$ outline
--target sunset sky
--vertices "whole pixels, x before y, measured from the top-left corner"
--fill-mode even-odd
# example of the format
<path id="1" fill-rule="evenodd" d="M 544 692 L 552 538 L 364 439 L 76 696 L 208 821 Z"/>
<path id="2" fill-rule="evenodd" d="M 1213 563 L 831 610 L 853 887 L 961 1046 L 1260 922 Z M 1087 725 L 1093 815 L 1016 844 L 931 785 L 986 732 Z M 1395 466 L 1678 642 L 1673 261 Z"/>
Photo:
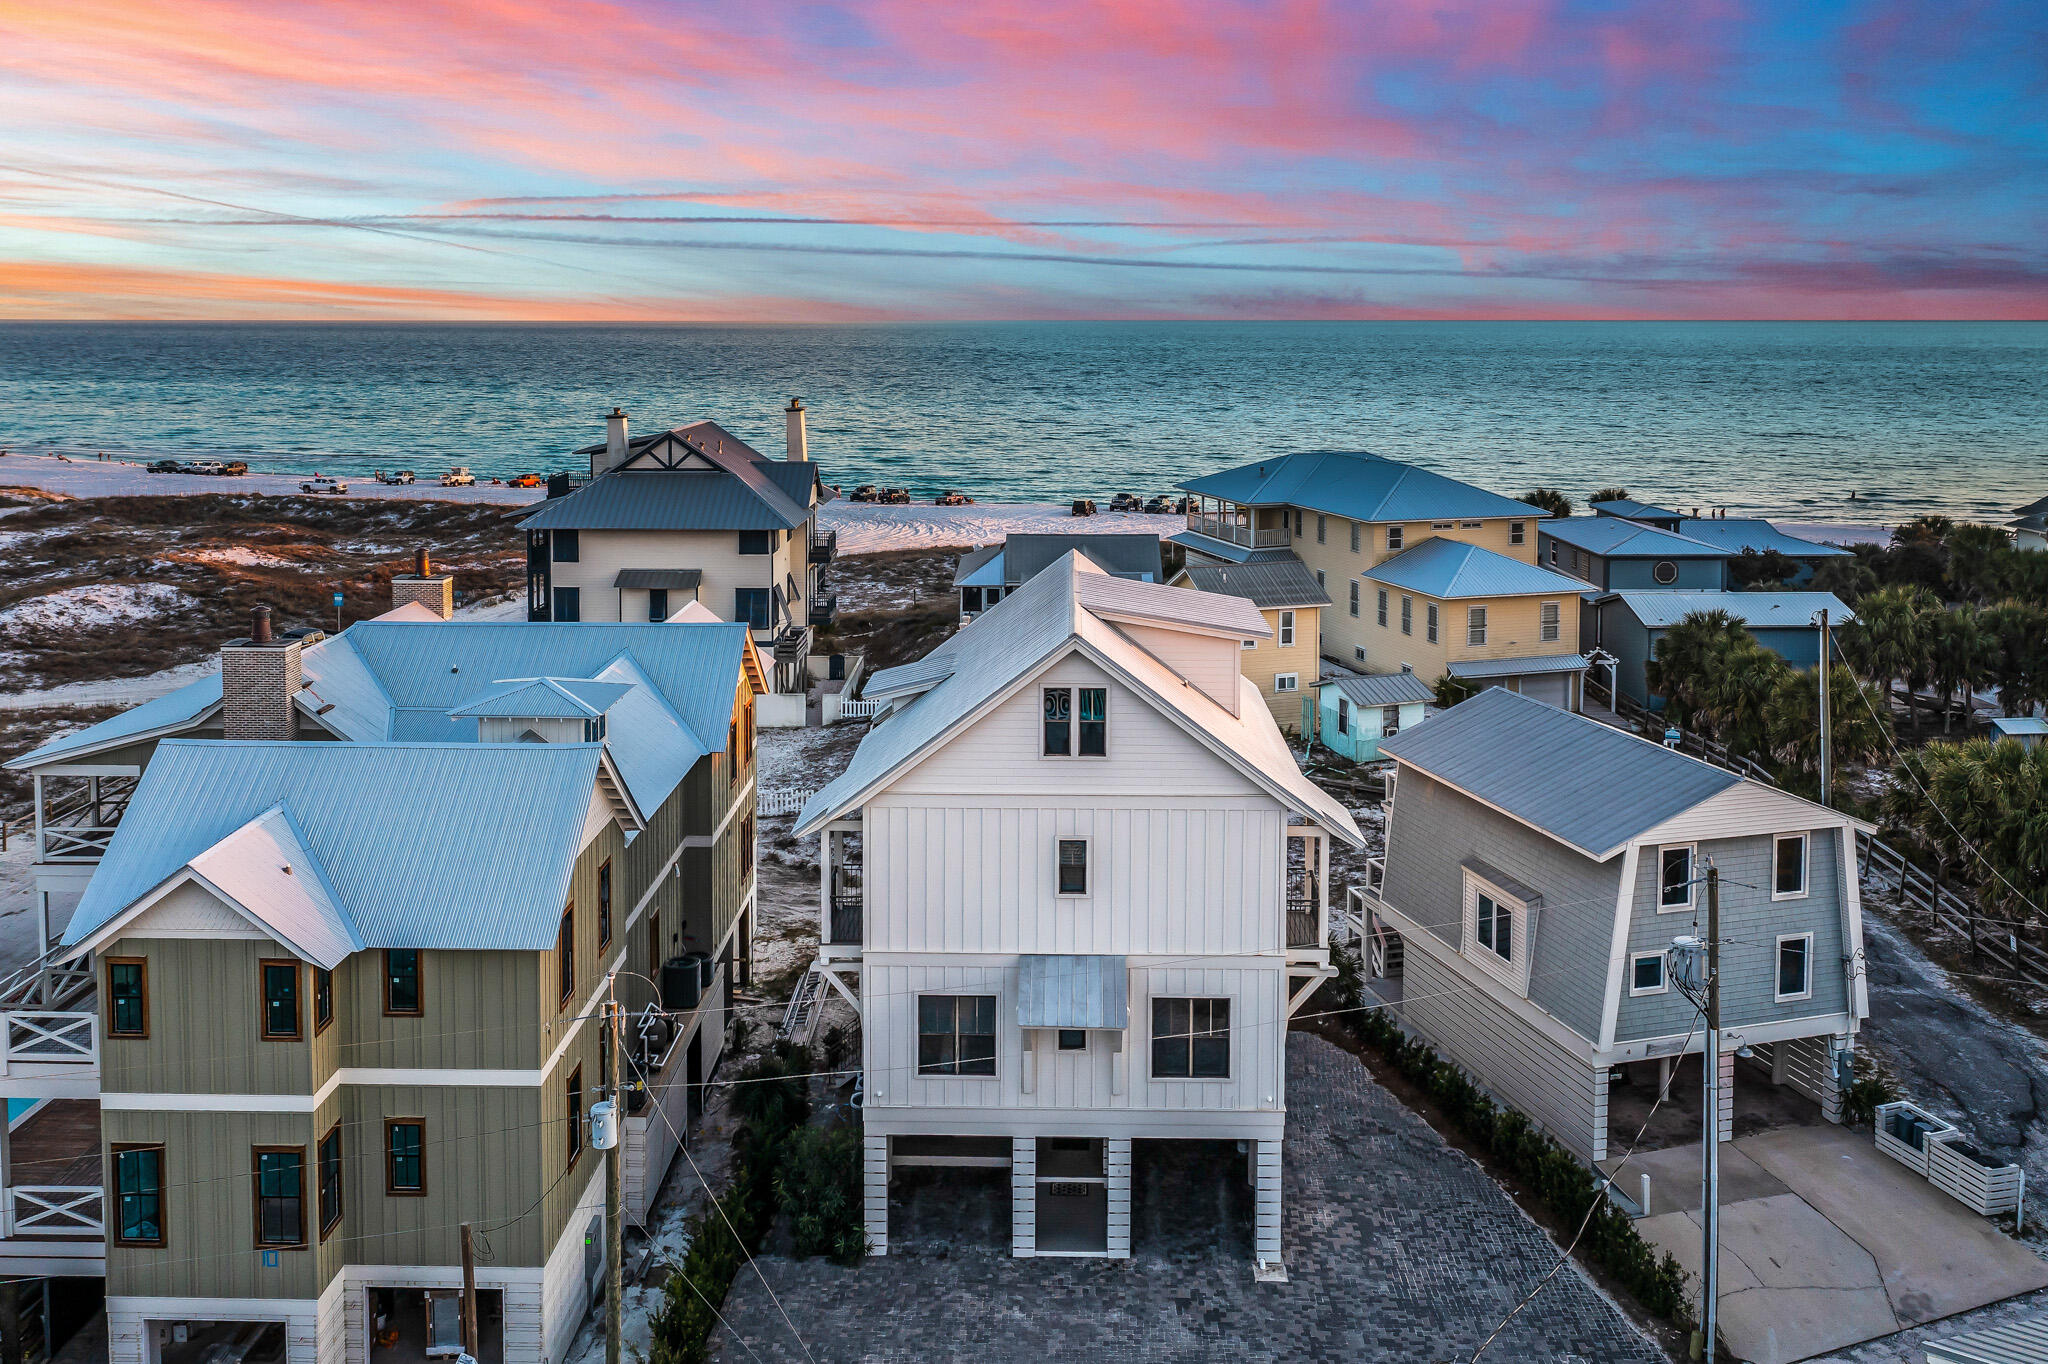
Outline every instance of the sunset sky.
<path id="1" fill-rule="evenodd" d="M 2048 317 L 2048 7 L 2039 0 L 1435 0 L 981 3 L 977 0 L 702 4 L 441 0 L 389 5 L 328 0 L 0 0 L 0 318 L 832 321 L 1013 318 Z"/>

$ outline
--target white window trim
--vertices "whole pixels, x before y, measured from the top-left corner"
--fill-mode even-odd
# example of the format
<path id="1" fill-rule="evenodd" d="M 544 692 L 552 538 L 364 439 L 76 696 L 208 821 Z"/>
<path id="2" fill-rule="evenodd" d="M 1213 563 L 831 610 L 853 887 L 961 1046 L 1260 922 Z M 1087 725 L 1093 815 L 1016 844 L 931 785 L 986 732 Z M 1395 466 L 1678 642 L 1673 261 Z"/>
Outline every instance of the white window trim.
<path id="1" fill-rule="evenodd" d="M 1092 897 L 1095 883 L 1095 865 L 1092 836 L 1060 833 L 1054 836 L 1051 849 L 1052 881 L 1055 898 L 1065 900 L 1084 900 Z M 1079 842 L 1084 845 L 1084 890 L 1079 892 L 1068 892 L 1060 889 L 1060 853 L 1062 843 Z"/>
<path id="2" fill-rule="evenodd" d="M 1562 608 L 1561 601 L 1545 601 L 1539 605 L 1539 634 L 1542 642 L 1554 642 L 1562 639 Z M 1550 619 L 1554 613 L 1555 619 Z"/>
<path id="3" fill-rule="evenodd" d="M 1236 1078 L 1238 1067 L 1235 1052 L 1238 1025 L 1235 1020 L 1239 1010 L 1235 996 L 1212 995 L 1161 994 L 1148 997 L 1146 1007 L 1148 1016 L 1145 1040 L 1146 1074 L 1148 1082 L 1175 1084 L 1216 1084 L 1232 1082 Z M 1164 999 L 1215 1002 L 1227 1002 L 1233 1022 L 1225 1029 L 1227 1040 L 1226 1074 L 1222 1076 L 1193 1076 L 1159 1075 L 1152 1070 L 1152 1043 L 1156 1038 L 1149 1016 L 1151 1002 Z"/>
<path id="4" fill-rule="evenodd" d="M 1657 995 L 1667 993 L 1669 988 L 1669 968 L 1662 951 L 1632 952 L 1629 963 L 1628 992 L 1631 997 Z M 1660 963 L 1658 985 L 1651 988 L 1639 988 L 1636 984 L 1636 966 L 1639 961 L 1655 957 Z"/>
<path id="5" fill-rule="evenodd" d="M 1525 998 L 1528 992 L 1531 918 L 1529 906 L 1517 896 L 1481 877 L 1469 868 L 1462 868 L 1464 876 L 1462 954 L 1486 973 Z M 1481 892 L 1513 914 L 1510 936 L 1510 959 L 1503 961 L 1493 949 L 1480 944 L 1477 937 L 1477 904 Z"/>
<path id="6" fill-rule="evenodd" d="M 1245 650 L 1252 650 L 1257 648 L 1257 640 L 1249 638 L 1242 641 L 1242 648 Z"/>
<path id="7" fill-rule="evenodd" d="M 1283 692 L 1299 692 L 1299 674 L 1294 672 L 1276 673 L 1274 680 L 1274 689 L 1276 693 Z"/>
<path id="8" fill-rule="evenodd" d="M 1002 1071 L 1004 996 L 1001 991 L 993 992 L 996 1000 L 996 1049 L 994 1070 L 987 1074 L 973 1074 L 957 1072 L 925 1072 L 917 1065 L 918 1045 L 923 1034 L 918 1029 L 922 999 L 927 996 L 950 998 L 981 997 L 985 992 L 965 989 L 948 990 L 936 989 L 917 991 L 913 1000 L 911 1077 L 912 1081 L 960 1081 L 992 1082 L 1003 1078 Z"/>
<path id="9" fill-rule="evenodd" d="M 1349 615 L 1354 618 L 1360 617 L 1362 590 L 1358 580 L 1354 579 L 1349 582 Z"/>
<path id="10" fill-rule="evenodd" d="M 1811 870 L 1811 845 L 1809 833 L 1802 832 L 1794 834 L 1782 834 L 1774 836 L 1772 848 L 1771 877 L 1772 888 L 1771 898 L 1774 902 L 1808 898 L 1810 894 Z M 1778 848 L 1782 843 L 1797 840 L 1801 845 L 1801 883 L 1797 891 L 1781 892 L 1777 889 Z"/>
<path id="11" fill-rule="evenodd" d="M 1526 521 L 1520 520 L 1509 521 L 1509 544 L 1514 545 L 1521 545 L 1526 543 Z"/>
<path id="12" fill-rule="evenodd" d="M 1110 759 L 1109 746 L 1110 731 L 1107 720 L 1108 685 L 1106 681 L 1102 685 L 1040 686 L 1037 695 L 1039 707 L 1037 719 L 1038 755 L 1041 760 L 1069 762 L 1104 762 Z M 1081 703 L 1079 694 L 1083 690 L 1100 690 L 1104 692 L 1104 754 L 1084 754 L 1080 752 Z M 1043 699 L 1044 693 L 1065 690 L 1069 696 L 1067 748 L 1064 753 L 1048 753 L 1044 751 L 1044 728 Z M 1245 648 L 1253 647 L 1253 641 L 1246 641 Z"/>
<path id="13" fill-rule="evenodd" d="M 1786 934 L 1777 936 L 1772 962 L 1774 1002 L 1794 1002 L 1812 999 L 1814 977 L 1813 932 L 1809 932 Z M 1804 962 L 1805 989 L 1799 992 L 1787 994 L 1778 992 L 1782 958 L 1782 948 L 1788 942 L 1800 940 L 1805 942 Z"/>
<path id="14" fill-rule="evenodd" d="M 1397 551 L 1405 548 L 1405 525 L 1392 525 L 1387 528 L 1387 548 L 1389 552 Z"/>
<path id="15" fill-rule="evenodd" d="M 1654 867 L 1653 893 L 1656 897 L 1659 914 L 1691 912 L 1695 907 L 1697 899 L 1697 888 L 1698 852 L 1696 843 L 1679 844 L 1657 845 Z M 1666 851 L 1683 847 L 1689 853 L 1687 899 L 1681 904 L 1665 905 L 1662 898 L 1663 886 L 1663 856 Z"/>
<path id="16" fill-rule="evenodd" d="M 1296 612 L 1292 609 L 1283 609 L 1278 612 L 1277 635 L 1277 647 L 1292 647 L 1296 641 Z"/>
<path id="17" fill-rule="evenodd" d="M 1354 646 L 1354 660 L 1363 664 L 1366 660 L 1366 651 L 1363 646 Z"/>

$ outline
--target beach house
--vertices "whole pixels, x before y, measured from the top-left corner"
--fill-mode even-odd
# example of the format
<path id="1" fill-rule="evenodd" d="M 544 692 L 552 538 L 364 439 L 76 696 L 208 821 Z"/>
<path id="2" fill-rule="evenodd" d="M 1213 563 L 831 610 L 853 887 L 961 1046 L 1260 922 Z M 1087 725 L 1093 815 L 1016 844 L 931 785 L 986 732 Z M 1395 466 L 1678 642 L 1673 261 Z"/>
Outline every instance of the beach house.
<path id="1" fill-rule="evenodd" d="M 1172 579 L 1174 585 L 1246 599 L 1260 611 L 1271 636 L 1243 640 L 1242 673 L 1255 684 L 1282 730 L 1297 731 L 1304 729 L 1304 700 L 1322 672 L 1319 651 L 1323 613 L 1331 602 L 1323 587 L 1299 559 L 1291 555 L 1239 564 L 1192 561 Z"/>
<path id="2" fill-rule="evenodd" d="M 1725 612 L 1744 626 L 1756 641 L 1800 670 L 1817 666 L 1822 645 L 1820 613 L 1827 610 L 1831 629 L 1854 620 L 1854 611 L 1832 593 L 1809 591 L 1750 592 L 1701 590 L 1627 589 L 1599 594 L 1586 607 L 1583 648 L 1612 660 L 1613 681 L 1621 693 L 1642 706 L 1652 702 L 1646 669 L 1664 635 L 1690 614 L 1713 611 Z"/>
<path id="3" fill-rule="evenodd" d="M 44 1105 L 8 1132 L 0 1153 L 0 1271 L 105 1277 L 113 1360 L 156 1360 L 164 1344 L 282 1337 L 290 1359 L 363 1358 L 372 1339 L 417 1353 L 446 1343 L 447 1296 L 461 1281 L 455 1225 L 509 1220 L 480 1276 L 487 1332 L 508 1358 L 559 1358 L 589 1299 L 599 1163 L 584 1152 L 581 1122 L 609 1062 L 592 1022 L 612 972 L 628 1018 L 620 1064 L 629 1077 L 622 1136 L 628 1217 L 644 1217 L 723 1047 L 725 1009 L 751 970 L 754 892 L 753 706 L 765 688 L 745 626 L 734 624 L 548 624 L 448 622 L 415 600 L 391 620 L 360 623 L 337 637 L 271 631 L 266 618 L 223 650 L 223 673 L 43 746 L 10 764 L 35 782 L 39 928 L 51 950 L 0 987 L 0 1026 L 11 1041 L 0 1092 Z"/>
<path id="4" fill-rule="evenodd" d="M 1538 564 L 1576 578 L 1602 590 L 1724 590 L 1729 586 L 1727 562 L 1736 553 L 1643 523 L 1606 515 L 1545 520 L 1538 526 Z"/>
<path id="5" fill-rule="evenodd" d="M 1758 1083 L 1789 1088 L 1814 1102 L 1816 1115 L 1840 1122 L 1845 1054 L 1867 1012 L 1855 844 L 1858 820 L 1589 719 L 1493 688 L 1379 745 L 1395 763 L 1384 864 L 1375 884 L 1355 891 L 1369 949 L 1371 987 L 1412 1027 L 1501 1100 L 1528 1115 L 1583 1159 L 1600 1162 L 1610 1151 L 1610 1084 L 1654 1094 L 1679 1059 L 1702 1051 L 1702 1028 L 1694 1005 L 1673 980 L 1666 953 L 1677 936 L 1705 937 L 1706 869 L 1718 869 L 1722 983 L 1721 1140 Z"/>
<path id="6" fill-rule="evenodd" d="M 1301 775 L 1258 689 L 1239 671 L 1244 639 L 1268 641 L 1269 625 L 1249 600 L 1115 577 L 1070 551 L 919 661 L 876 673 L 868 692 L 891 700 L 843 773 L 805 804 L 796 831 L 821 837 L 820 970 L 861 1011 L 866 1216 L 870 1253 L 888 1252 L 892 1171 L 983 1166 L 1008 1172 L 999 1215 L 1014 1255 L 1129 1255 L 1132 1180 L 1195 1149 L 1255 1186 L 1254 1248 L 1265 1269 L 1278 1269 L 1287 1020 L 1328 972 L 1327 844 L 1361 842 L 1350 814 Z"/>
<path id="7" fill-rule="evenodd" d="M 1783 580 L 1794 587 L 1810 579 L 1815 568 L 1824 560 L 1848 556 L 1849 550 L 1790 535 L 1763 518 L 1742 518 L 1719 515 L 1699 516 L 1633 500 L 1616 500 L 1591 503 L 1596 517 L 1629 521 L 1720 550 L 1728 559 L 1726 587 L 1741 587 L 1763 575 L 1763 556 L 1777 556 L 1789 570 Z M 1674 585 L 1658 582 L 1654 586 Z"/>
<path id="8" fill-rule="evenodd" d="M 836 536 L 817 527 L 817 508 L 831 496 L 808 454 L 805 408 L 793 398 L 785 414 L 786 458 L 772 460 L 710 420 L 633 437 L 626 412 L 616 408 L 606 419 L 606 441 L 576 451 L 590 462 L 588 483 L 543 503 L 518 523 L 526 533 L 529 620 L 537 621 L 663 622 L 691 601 L 703 604 L 722 619 L 746 623 L 772 660 L 771 685 L 776 695 L 801 694 L 808 686 L 814 631 L 833 623 L 837 597 L 827 588 L 826 571 L 836 554 Z M 785 706 L 770 702 L 771 718 L 782 724 Z"/>
<path id="9" fill-rule="evenodd" d="M 1304 735 L 1341 756 L 1359 764 L 1380 760 L 1379 743 L 1417 725 L 1435 711 L 1435 690 L 1414 673 L 1372 675 L 1337 674 L 1314 685 L 1306 702 Z"/>
<path id="10" fill-rule="evenodd" d="M 1430 681 L 1447 673 L 1464 680 L 1516 687 L 1560 705 L 1577 706 L 1586 661 L 1576 653 L 1576 602 L 1585 585 L 1537 567 L 1537 529 L 1547 514 L 1533 506 L 1430 471 L 1364 452 L 1320 452 L 1277 455 L 1182 484 L 1197 499 L 1184 531 L 1172 537 L 1196 563 L 1247 564 L 1285 556 L 1299 558 L 1333 602 L 1322 615 L 1319 654 L 1352 671 L 1377 674 L 1412 671 Z"/>
<path id="11" fill-rule="evenodd" d="M 1119 533 L 1097 534 L 1012 533 L 1004 541 L 977 547 L 956 561 L 954 581 L 960 609 L 960 621 L 964 624 L 1072 549 L 1079 551 L 1109 574 L 1146 582 L 1165 581 L 1161 539 L 1155 534 Z"/>
<path id="12" fill-rule="evenodd" d="M 2013 510 L 2015 519 L 2008 523 L 2014 548 L 2032 551 L 2048 551 L 2048 496 Z"/>

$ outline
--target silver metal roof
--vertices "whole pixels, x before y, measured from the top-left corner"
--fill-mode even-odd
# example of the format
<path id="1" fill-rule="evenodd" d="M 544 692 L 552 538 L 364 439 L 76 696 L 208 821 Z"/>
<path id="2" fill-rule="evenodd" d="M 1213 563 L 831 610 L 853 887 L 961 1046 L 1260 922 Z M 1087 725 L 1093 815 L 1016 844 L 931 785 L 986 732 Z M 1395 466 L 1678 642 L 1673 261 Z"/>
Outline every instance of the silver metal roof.
<path id="1" fill-rule="evenodd" d="M 615 577 L 613 586 L 618 589 L 642 590 L 647 589 L 667 589 L 694 590 L 700 586 L 703 572 L 699 569 L 684 569 L 621 569 Z"/>
<path id="2" fill-rule="evenodd" d="M 1284 558 L 1227 565 L 1189 564 L 1184 571 L 1188 584 L 1202 591 L 1241 597 L 1261 608 L 1330 606 L 1330 597 L 1311 571 L 1291 554 Z"/>
<path id="3" fill-rule="evenodd" d="M 1760 553 L 1773 549 L 1795 559 L 1845 556 L 1851 552 L 1840 547 L 1811 541 L 1782 532 L 1763 518 L 1687 518 L 1678 523 L 1676 532 L 1688 538 L 1724 548 L 1732 554 L 1739 554 L 1746 549 Z"/>
<path id="4" fill-rule="evenodd" d="M 2048 1315 L 2037 1315 L 2024 1320 L 1933 1340 L 1923 1344 L 1928 1364 L 2040 1364 L 2048 1359 Z"/>
<path id="5" fill-rule="evenodd" d="M 1564 709 L 1495 687 L 1381 743 L 1381 753 L 1458 789 L 1604 862 L 1631 839 L 1741 781 L 1732 773 Z"/>
<path id="6" fill-rule="evenodd" d="M 67 758 L 77 758 L 154 736 L 190 729 L 220 704 L 222 696 L 221 676 L 216 672 L 103 721 L 52 740 L 5 763 L 8 769 L 29 769 Z"/>
<path id="7" fill-rule="evenodd" d="M 1583 595 L 1590 590 L 1587 583 L 1478 546 L 1442 537 L 1432 537 L 1364 571 L 1361 576 L 1397 588 L 1444 600 L 1513 595 Z"/>
<path id="8" fill-rule="evenodd" d="M 1581 654 L 1567 654 L 1531 656 L 1454 662 L 1447 665 L 1447 672 L 1453 677 L 1463 679 L 1522 676 L 1559 672 L 1580 672 L 1590 668 L 1590 660 Z"/>
<path id="9" fill-rule="evenodd" d="M 1623 589 L 1602 595 L 1595 601 L 1619 600 L 1646 628 L 1667 628 L 1693 613 L 1714 610 L 1725 611 L 1749 629 L 1816 627 L 1818 612 L 1828 609 L 1832 625 L 1854 620 L 1854 611 L 1832 593 L 1821 591 L 1756 592 L 1696 590 L 1692 591 L 1663 591 L 1651 589 Z"/>
<path id="10" fill-rule="evenodd" d="M 1357 706 L 1380 706 L 1435 702 L 1434 688 L 1412 672 L 1361 676 L 1353 675 L 1326 679 L 1315 685 L 1333 688 Z"/>
<path id="11" fill-rule="evenodd" d="M 1544 518 L 1547 514 L 1528 504 L 1431 471 L 1362 451 L 1316 451 L 1281 455 L 1195 479 L 1179 486 L 1188 492 L 1251 505 L 1293 505 L 1367 522 L 1416 521 L 1482 517 Z"/>
<path id="12" fill-rule="evenodd" d="M 1122 955 L 1023 955 L 1018 962 L 1018 1027 L 1027 1028 L 1126 1029 L 1129 1023 L 1127 962 Z"/>

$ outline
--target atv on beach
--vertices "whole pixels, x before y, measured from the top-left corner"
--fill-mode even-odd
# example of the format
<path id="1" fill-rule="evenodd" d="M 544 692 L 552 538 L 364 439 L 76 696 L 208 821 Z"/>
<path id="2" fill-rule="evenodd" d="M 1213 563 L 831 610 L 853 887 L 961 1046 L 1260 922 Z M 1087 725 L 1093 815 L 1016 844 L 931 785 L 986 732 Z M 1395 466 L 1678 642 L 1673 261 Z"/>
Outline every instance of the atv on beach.
<path id="1" fill-rule="evenodd" d="M 910 492 L 907 488 L 898 487 L 885 489 L 877 500 L 885 504 L 902 505 L 909 505 L 912 500 Z"/>
<path id="2" fill-rule="evenodd" d="M 958 490 L 949 490 L 934 499 L 934 506 L 947 507 L 973 505 L 973 499 Z"/>

